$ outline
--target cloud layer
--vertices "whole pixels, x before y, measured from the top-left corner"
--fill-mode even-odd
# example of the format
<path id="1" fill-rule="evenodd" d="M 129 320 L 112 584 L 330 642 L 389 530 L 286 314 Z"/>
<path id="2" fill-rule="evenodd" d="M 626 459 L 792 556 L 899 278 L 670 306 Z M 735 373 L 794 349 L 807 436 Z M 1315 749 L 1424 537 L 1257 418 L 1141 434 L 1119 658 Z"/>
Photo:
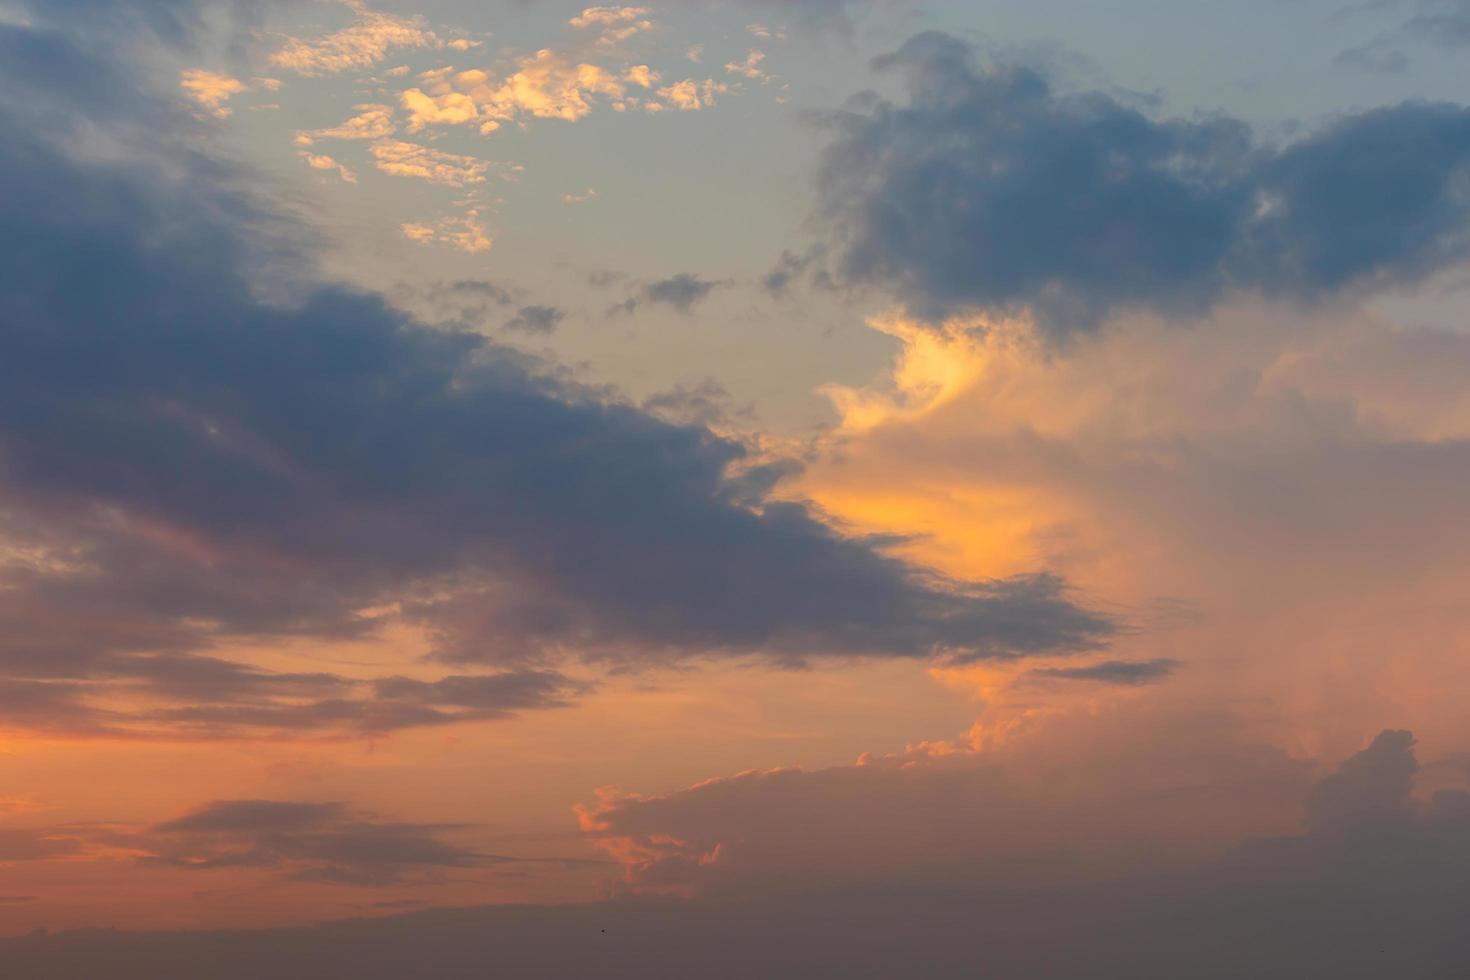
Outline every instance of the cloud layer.
<path id="1" fill-rule="evenodd" d="M 1243 753 L 1227 739 L 1183 742 L 1172 752 L 1134 743 L 1135 778 L 1110 787 L 1086 774 L 1084 760 L 1055 758 L 1051 777 L 1101 791 L 1099 817 L 1047 795 L 1047 776 L 1020 787 L 1013 772 L 928 759 L 826 772 L 757 774 L 713 782 L 667 798 L 607 803 L 596 815 L 602 826 L 675 848 L 683 835 L 706 833 L 725 843 L 707 861 L 657 869 L 677 881 L 747 872 L 746 886 L 687 902 L 639 898 L 577 906 L 469 909 L 259 933 L 123 934 L 82 932 L 3 941 L 0 951 L 17 980 L 50 975 L 59 961 L 100 980 L 171 980 L 209 961 L 220 980 L 288 971 L 308 962 L 324 973 L 386 978 L 415 973 L 446 977 L 498 969 L 520 976 L 647 976 L 650 961 L 672 974 L 724 977 L 974 976 L 977 964 L 1017 980 L 1076 980 L 1098 976 L 1286 979 L 1306 975 L 1433 980 L 1453 975 L 1470 951 L 1462 926 L 1470 846 L 1470 795 L 1451 789 L 1424 800 L 1409 796 L 1409 778 L 1418 768 L 1411 734 L 1388 730 L 1312 790 L 1300 768 L 1269 752 Z M 1133 867 L 1087 863 L 1094 849 L 1117 843 L 1118 821 L 1170 834 L 1169 810 L 1239 808 L 1243 798 L 1309 798 L 1308 828 L 1245 840 L 1216 857 L 1160 870 L 1151 838 L 1138 838 Z M 1213 783 L 1214 796 L 1189 796 L 1190 764 L 1233 756 L 1235 784 Z M 983 830 L 1011 821 L 1028 822 L 1022 853 L 1007 856 L 1008 838 L 987 838 Z M 249 826 L 334 817 L 336 812 L 256 811 Z M 842 860 L 851 879 L 839 887 L 813 883 L 812 864 Z M 232 829 L 242 804 L 225 804 L 182 821 L 210 824 L 218 813 Z M 925 852 L 933 859 L 892 873 L 892 848 L 901 860 Z M 651 867 L 635 866 L 641 883 L 658 883 Z"/>

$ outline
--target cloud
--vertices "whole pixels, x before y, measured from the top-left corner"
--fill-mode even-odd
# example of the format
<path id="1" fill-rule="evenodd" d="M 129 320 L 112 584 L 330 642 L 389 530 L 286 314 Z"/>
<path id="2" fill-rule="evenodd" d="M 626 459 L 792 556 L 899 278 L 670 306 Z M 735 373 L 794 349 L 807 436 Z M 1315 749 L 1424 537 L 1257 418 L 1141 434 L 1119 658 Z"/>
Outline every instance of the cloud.
<path id="1" fill-rule="evenodd" d="M 313 735 L 379 735 L 402 730 L 508 719 L 520 713 L 568 707 L 576 697 L 589 693 L 591 687 L 551 671 L 524 670 L 491 674 L 449 676 L 426 682 L 390 676 L 363 682 L 328 676 L 323 682 L 341 691 L 325 697 L 252 692 L 248 684 L 221 687 L 214 695 L 116 717 L 107 734 L 202 739 L 276 734 Z M 279 679 L 257 672 L 267 682 Z M 156 692 L 167 696 L 168 690 L 155 687 Z"/>
<path id="2" fill-rule="evenodd" d="M 356 114 L 337 126 L 299 132 L 295 141 L 298 145 L 308 146 L 316 139 L 379 140 L 393 136 L 396 130 L 391 106 L 377 104 L 363 104 L 354 107 Z"/>
<path id="3" fill-rule="evenodd" d="M 740 75 L 753 80 L 764 79 L 768 77 L 761 65 L 767 56 L 757 49 L 751 49 L 743 62 L 730 62 L 725 65 L 727 72 Z"/>
<path id="4" fill-rule="evenodd" d="M 826 150 L 818 184 L 819 214 L 830 230 L 842 279 L 895 291 L 919 314 L 933 318 L 965 308 L 1034 310 L 1054 331 L 1089 326 L 1116 310 L 1143 308 L 1169 313 L 1199 311 L 1234 289 L 1310 302 L 1349 289 L 1415 281 L 1470 255 L 1470 201 L 1462 180 L 1470 161 L 1470 109 L 1444 103 L 1409 103 L 1348 116 L 1281 148 L 1264 146 L 1236 119 L 1156 121 L 1100 92 L 1063 94 L 1030 68 L 976 66 L 973 46 L 944 34 L 916 36 L 877 65 L 902 72 L 909 90 L 906 105 L 882 102 L 829 117 L 838 134 Z"/>
<path id="5" fill-rule="evenodd" d="M 810 270 L 814 272 L 813 281 L 825 285 L 830 285 L 830 277 L 819 266 L 825 258 L 825 249 L 820 245 L 816 245 L 800 253 L 784 250 L 770 271 L 762 278 L 761 283 L 768 294 L 777 299 L 785 296 L 790 287 Z"/>
<path id="6" fill-rule="evenodd" d="M 329 155 L 311 153 L 303 150 L 300 155 L 312 169 L 335 172 L 344 181 L 350 183 L 357 183 L 356 173 Z"/>
<path id="7" fill-rule="evenodd" d="M 1374 72 L 1394 74 L 1404 72 L 1414 61 L 1407 48 L 1424 45 L 1453 53 L 1470 45 L 1470 0 L 1412 0 L 1410 16 L 1395 28 L 1381 33 L 1364 43 L 1342 51 L 1334 61 L 1341 66 Z"/>
<path id="8" fill-rule="evenodd" d="M 907 535 L 898 553 L 953 575 L 1002 574 L 1044 562 L 1084 592 L 1118 603 L 1130 628 L 1101 659 L 1140 663 L 1175 660 L 1180 667 L 1146 693 L 1170 703 L 1231 704 L 1285 741 L 1312 746 L 1412 719 L 1428 740 L 1458 745 L 1466 734 L 1456 693 L 1470 678 L 1461 650 L 1470 618 L 1453 597 L 1466 587 L 1460 553 L 1470 546 L 1460 488 L 1470 476 L 1470 401 L 1460 380 L 1470 367 L 1470 343 L 1458 329 L 1402 326 L 1340 305 L 1309 313 L 1291 305 L 1230 303 L 1187 322 L 1120 315 L 1101 332 L 1074 336 L 1059 348 L 1029 320 L 965 319 L 939 326 L 896 317 L 874 321 L 899 345 L 890 373 L 868 386 L 828 388 L 841 425 L 790 486 L 865 533 Z M 1055 700 L 1131 697 L 1131 692 L 1055 680 L 1042 692 L 1030 670 L 1085 668 L 1094 661 L 985 665 L 955 687 L 983 700 L 991 716 L 1022 717 Z"/>
<path id="9" fill-rule="evenodd" d="M 716 289 L 729 283 L 723 281 L 707 280 L 691 273 L 682 273 L 663 280 L 659 280 L 643 285 L 637 294 L 611 307 L 608 311 L 609 316 L 631 315 L 644 303 L 656 303 L 668 306 L 685 315 L 691 314 L 694 307 Z"/>
<path id="10" fill-rule="evenodd" d="M 596 6 L 585 9 L 582 13 L 568 21 L 570 26 L 581 29 L 597 29 L 600 33 L 597 43 L 602 46 L 610 47 L 653 28 L 653 22 L 647 18 L 652 9 L 643 7 Z"/>
<path id="11" fill-rule="evenodd" d="M 605 27 L 639 21 L 651 13 L 651 8 L 623 6 L 596 6 L 587 8 L 580 14 L 570 19 L 568 23 L 575 28 Z"/>
<path id="12" fill-rule="evenodd" d="M 1441 46 L 1455 48 L 1470 46 L 1470 0 L 1419 0 L 1416 12 L 1405 22 L 1404 29 L 1409 34 Z"/>
<path id="13" fill-rule="evenodd" d="M 444 151 L 400 140 L 382 139 L 371 143 L 369 150 L 379 170 L 393 175 L 421 179 L 431 183 L 454 187 L 484 183 L 495 164 L 491 161 Z"/>
<path id="14" fill-rule="evenodd" d="M 1085 666 L 1040 668 L 1027 671 L 1026 678 L 1040 681 L 1053 680 L 1090 682 L 1134 686 L 1153 683 L 1169 676 L 1178 666 L 1177 662 L 1168 660 L 1154 660 L 1145 662 L 1109 661 Z"/>
<path id="15" fill-rule="evenodd" d="M 254 800 L 210 802 L 179 818 L 136 833 L 118 835 L 111 843 L 136 851 L 142 864 L 198 872 L 230 868 L 272 869 L 293 880 L 376 887 L 413 881 L 426 882 L 445 872 L 503 860 L 453 844 L 445 837 L 465 827 L 382 822 L 372 814 L 357 812 L 342 803 L 319 804 Z"/>
<path id="16" fill-rule="evenodd" d="M 830 889 L 897 877 L 932 886 L 957 873 L 1004 893 L 1021 886 L 1061 890 L 1083 878 L 1117 879 L 1178 874 L 1218 858 L 1249 838 L 1289 832 L 1311 791 L 1309 767 L 1249 738 L 1231 719 L 1149 709 L 1135 702 L 1128 709 L 1078 710 L 1001 734 L 981 721 L 966 737 L 823 769 L 779 768 L 710 779 L 678 792 L 650 797 L 602 789 L 596 803 L 578 808 L 583 829 L 624 868 L 623 891 L 691 896 L 736 893 L 772 895 L 808 885 Z"/>
<path id="17" fill-rule="evenodd" d="M 506 307 L 517 301 L 517 292 L 494 282 L 480 279 L 466 279 L 446 282 L 436 282 L 419 289 L 404 288 L 405 298 L 426 303 L 435 316 L 443 316 L 467 323 L 481 321 L 489 316 L 493 307 Z"/>
<path id="18" fill-rule="evenodd" d="M 350 4 L 358 17 L 354 24 L 315 40 L 291 38 L 268 60 L 273 65 L 311 78 L 339 74 L 350 70 L 371 68 L 395 50 L 429 47 L 439 43 L 433 32 L 425 29 L 422 17 L 407 18 L 371 11 L 359 4 Z"/>
<path id="19" fill-rule="evenodd" d="M 648 77 L 646 66 L 635 66 L 628 72 L 615 71 L 551 49 L 543 49 L 519 60 L 515 71 L 500 79 L 480 69 L 455 72 L 451 69 L 420 75 L 422 86 L 407 90 L 400 99 L 410 115 L 409 129 L 412 133 L 431 125 L 476 123 L 483 134 L 524 117 L 580 121 L 593 111 L 593 99 L 606 98 L 616 109 L 630 107 L 629 85 L 644 87 Z"/>
<path id="20" fill-rule="evenodd" d="M 74 856 L 82 851 L 84 846 L 82 841 L 62 831 L 0 828 L 0 865 L 16 862 L 43 861 Z"/>
<path id="21" fill-rule="evenodd" d="M 1419 767 L 1414 755 L 1415 738 L 1409 731 L 1384 731 L 1364 750 L 1345 762 L 1339 771 L 1319 782 L 1308 802 L 1308 826 L 1314 834 L 1354 833 L 1381 828 L 1413 818 L 1408 805 L 1413 788 L 1413 778 Z"/>
<path id="22" fill-rule="evenodd" d="M 478 209 L 471 208 L 462 216 L 443 218 L 432 224 L 416 223 L 406 223 L 400 226 L 401 234 L 420 245 L 440 244 L 449 246 L 471 254 L 477 254 L 493 247 L 493 241 L 481 219 Z"/>
<path id="23" fill-rule="evenodd" d="M 505 324 L 505 329 L 520 332 L 544 334 L 553 332 L 565 317 L 565 312 L 556 307 L 546 306 L 527 306 L 521 308 L 515 316 Z"/>
<path id="24" fill-rule="evenodd" d="M 180 84 L 187 94 L 210 115 L 220 119 L 226 118 L 233 112 L 223 104 L 235 95 L 247 90 L 247 86 L 237 79 L 200 69 L 192 69 L 181 72 Z"/>
<path id="25" fill-rule="evenodd" d="M 776 501 L 743 446 L 696 427 L 669 424 L 475 333 L 423 326 L 378 296 L 312 280 L 300 231 L 225 178 L 228 169 L 160 125 L 147 89 L 51 37 L 0 27 L 0 120 L 15 137 L 0 146 L 0 242 L 12 242 L 0 296 L 0 559 L 0 678 L 16 685 L 11 722 L 18 728 L 204 738 L 274 732 L 363 732 L 563 704 L 581 689 L 553 674 L 566 662 L 654 663 L 699 656 L 979 658 L 1098 648 L 1114 630 L 1049 574 L 966 580 L 940 577 L 885 552 L 890 543 L 843 535 L 805 503 Z M 369 640 L 391 623 L 422 632 L 432 662 L 464 665 L 425 688 L 252 668 L 227 651 L 240 640 Z M 72 155 L 74 126 L 103 127 L 137 153 L 82 161 Z M 388 160 L 445 167 L 467 182 L 476 163 L 411 145 Z M 34 90 L 25 72 L 42 56 L 74 86 Z M 267 303 L 254 276 L 264 268 L 302 273 Z M 191 686 L 217 691 L 209 702 L 182 697 Z M 523 700 L 467 704 L 502 690 Z"/>
<path id="26" fill-rule="evenodd" d="M 682 111 L 695 111 L 715 105 L 717 96 L 728 91 L 727 85 L 710 80 L 699 82 L 689 78 L 658 90 L 658 95 L 666 100 L 667 104 Z"/>
<path id="27" fill-rule="evenodd" d="M 1100 976 L 1286 979 L 1305 975 L 1432 980 L 1454 975 L 1470 950 L 1462 925 L 1470 831 L 1470 795 L 1450 789 L 1425 800 L 1409 796 L 1403 779 L 1380 776 L 1415 769 L 1411 739 L 1389 731 L 1313 790 L 1307 766 L 1218 732 L 1169 728 L 1170 747 L 1140 736 L 1122 747 L 1093 721 L 1071 733 L 1073 738 L 1102 735 L 1134 763 L 1096 776 L 1088 768 L 1100 756 L 1066 740 L 1013 761 L 908 757 L 828 770 L 748 773 L 659 798 L 608 798 L 590 814 L 596 834 L 626 833 L 667 856 L 684 849 L 709 859 L 646 865 L 634 851 L 616 852 L 644 887 L 697 879 L 704 893 L 690 901 L 646 896 L 562 906 L 425 911 L 399 917 L 259 932 L 138 934 L 99 930 L 45 934 L 0 941 L 0 952 L 16 980 L 54 976 L 56 962 L 76 964 L 98 980 L 173 980 L 209 961 L 221 980 L 283 973 L 306 961 L 323 971 L 377 980 L 430 971 L 633 977 L 646 974 L 650 949 L 670 974 L 789 978 L 918 975 L 942 979 L 974 977 L 978 947 L 988 970 L 1019 980 L 1076 980 Z M 1330 783 L 1348 798 L 1371 801 L 1370 812 L 1332 805 L 1341 821 L 1329 827 L 1284 827 L 1302 800 Z M 1181 816 L 1249 835 L 1210 854 L 1173 854 Z M 1070 807 L 1081 795 L 1097 809 Z"/>
<path id="28" fill-rule="evenodd" d="M 449 67 L 420 74 L 420 85 L 407 90 L 399 98 L 409 115 L 408 130 L 414 133 L 435 125 L 476 125 L 482 134 L 491 134 L 507 123 L 523 124 L 528 119 L 554 119 L 572 123 L 590 116 L 600 101 L 620 112 L 641 108 L 652 113 L 671 108 L 695 110 L 714 105 L 716 96 L 728 90 L 728 86 L 709 79 L 703 82 L 687 79 L 653 91 L 663 102 L 649 96 L 662 77 L 645 64 L 627 64 L 616 68 L 587 61 L 575 53 L 545 48 L 517 60 L 514 71 L 501 75 L 478 69 L 457 71 Z"/>
<path id="29" fill-rule="evenodd" d="M 694 274 L 682 273 L 665 280 L 656 281 L 645 286 L 641 293 L 641 297 L 645 302 L 658 303 L 670 306 L 681 313 L 687 314 L 692 312 L 692 308 L 722 284 L 721 282 L 703 279 Z"/>
<path id="30" fill-rule="evenodd" d="M 1389 876 L 1440 878 L 1436 863 L 1459 851 L 1470 831 L 1470 793 L 1444 789 L 1426 803 L 1411 797 L 1415 742 L 1408 732 L 1387 731 L 1313 787 L 1304 783 L 1305 767 L 1263 747 L 1237 742 L 1240 732 L 1203 726 L 1198 715 L 1150 718 L 1174 744 L 1173 753 L 1151 749 L 1131 717 L 1117 714 L 1070 718 L 1052 732 L 1037 730 L 1001 748 L 929 747 L 826 770 L 781 769 L 708 780 L 680 793 L 648 798 L 603 791 L 601 802 L 581 810 L 584 827 L 626 868 L 628 886 L 645 891 L 780 893 L 819 882 L 832 886 L 897 876 L 935 888 L 957 870 L 1003 894 L 1018 886 L 1062 893 L 1082 880 L 1111 880 L 1121 896 L 1156 875 L 1208 891 L 1226 885 L 1253 889 L 1263 902 L 1290 906 L 1298 888 L 1329 888 L 1339 874 L 1380 864 Z M 1291 830 L 1287 813 L 1305 804 L 1306 834 Z M 1076 741 L 1097 738 L 1110 755 Z M 1067 785 L 1065 794 L 1048 793 L 1047 782 Z M 1133 809 L 1146 798 L 1153 812 Z M 1190 793 L 1178 784 L 1194 775 Z"/>
<path id="31" fill-rule="evenodd" d="M 748 422 L 754 417 L 754 406 L 732 406 L 729 393 L 716 380 L 708 378 L 694 385 L 679 384 L 667 390 L 655 393 L 643 401 L 642 408 L 654 415 L 680 423 L 707 426 L 724 424 L 736 419 Z"/>

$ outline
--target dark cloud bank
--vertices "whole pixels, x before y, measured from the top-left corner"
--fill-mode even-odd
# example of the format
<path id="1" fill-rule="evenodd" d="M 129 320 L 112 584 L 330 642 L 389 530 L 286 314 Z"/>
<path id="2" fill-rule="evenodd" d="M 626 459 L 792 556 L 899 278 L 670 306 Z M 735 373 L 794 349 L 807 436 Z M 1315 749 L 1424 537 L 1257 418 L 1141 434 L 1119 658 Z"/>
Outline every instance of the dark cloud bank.
<path id="1" fill-rule="evenodd" d="M 550 670 L 560 655 L 656 662 L 695 653 L 969 658 L 1096 648 L 1111 626 L 1075 604 L 1049 576 L 976 583 L 943 581 L 884 554 L 878 544 L 837 534 L 807 507 L 766 498 L 776 467 L 746 468 L 742 446 L 613 401 L 478 335 L 423 327 L 372 294 L 272 274 L 310 265 L 299 231 L 241 189 L 242 175 L 191 148 L 193 120 L 100 51 L 117 47 L 47 28 L 85 18 L 71 3 L 36 7 L 38 27 L 0 26 L 0 264 L 0 542 L 0 724 L 76 734 L 162 731 L 198 736 L 256 731 L 378 731 L 563 705 L 579 686 Z M 369 634 L 389 602 L 434 633 L 437 658 L 470 672 L 427 685 L 398 679 L 353 683 L 328 673 L 277 674 L 209 657 L 210 648 L 231 637 L 340 638 Z M 681 307 L 714 287 L 691 278 L 648 297 Z M 123 691 L 154 706 L 129 713 L 106 699 Z M 171 26 L 188 23 L 187 4 L 159 10 Z M 551 312 L 527 307 L 526 328 L 550 325 Z"/>
<path id="2" fill-rule="evenodd" d="M 946 34 L 917 35 L 877 66 L 902 73 L 908 87 L 906 105 L 870 98 L 826 119 L 836 132 L 818 177 L 819 215 L 830 230 L 839 281 L 893 289 L 920 315 L 935 317 L 962 310 L 1031 308 L 1055 331 L 1091 326 L 1116 309 L 1140 308 L 1169 313 L 1198 311 L 1230 289 L 1307 302 L 1349 289 L 1413 281 L 1470 256 L 1470 109 L 1444 103 L 1406 103 L 1342 118 L 1282 147 L 1262 144 L 1243 121 L 1226 117 L 1156 120 L 1102 93 L 1063 93 L 1027 67 L 979 67 L 974 46 Z M 787 255 L 771 275 L 782 288 L 799 266 Z"/>
<path id="3" fill-rule="evenodd" d="M 1461 975 L 1470 950 L 1462 916 L 1470 895 L 1470 794 L 1445 790 L 1426 803 L 1408 796 L 1416 766 L 1410 734 L 1387 731 L 1309 794 L 1307 830 L 1299 836 L 1254 840 L 1205 865 L 1169 873 L 1106 875 L 1055 872 L 1056 865 L 1033 863 L 1024 883 L 953 862 L 947 871 L 866 880 L 827 890 L 798 876 L 773 874 L 760 889 L 692 900 L 630 899 L 567 907 L 512 907 L 423 912 L 391 919 L 259 932 L 125 935 L 108 931 L 73 932 L 0 942 L 0 957 L 14 980 L 82 976 L 103 980 L 231 980 L 264 976 L 436 977 L 707 977 L 711 978 L 1002 977 L 1018 980 L 1173 980 L 1177 978 L 1287 980 L 1303 977 L 1442 980 Z M 794 835 L 820 835 L 822 827 L 792 827 Z"/>

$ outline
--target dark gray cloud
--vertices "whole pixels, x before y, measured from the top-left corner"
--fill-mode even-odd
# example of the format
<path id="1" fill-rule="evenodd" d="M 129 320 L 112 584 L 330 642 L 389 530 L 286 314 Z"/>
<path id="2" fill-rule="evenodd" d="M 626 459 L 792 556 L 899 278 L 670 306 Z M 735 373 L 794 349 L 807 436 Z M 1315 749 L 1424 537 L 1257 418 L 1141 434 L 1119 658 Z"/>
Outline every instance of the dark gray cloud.
<path id="1" fill-rule="evenodd" d="M 1419 0 L 1413 13 L 1405 23 L 1404 30 L 1409 34 L 1440 46 L 1455 48 L 1470 46 L 1470 0 Z"/>
<path id="2" fill-rule="evenodd" d="M 691 314 L 693 307 L 726 282 L 704 279 L 694 274 L 682 273 L 666 279 L 645 284 L 636 294 L 608 309 L 608 315 L 632 315 L 643 303 L 654 303 L 668 306 L 683 314 Z"/>
<path id="3" fill-rule="evenodd" d="M 1307 806 L 1308 824 L 1312 833 L 1320 835 L 1390 829 L 1395 825 L 1412 823 L 1416 815 L 1409 805 L 1415 775 L 1419 767 L 1413 751 L 1417 742 L 1409 731 L 1383 731 L 1367 748 L 1344 763 L 1339 771 L 1323 779 L 1315 788 Z"/>
<path id="4" fill-rule="evenodd" d="M 545 334 L 553 332 L 565 317 L 565 312 L 557 307 L 532 305 L 523 307 L 505 325 L 505 329 L 520 332 Z"/>
<path id="5" fill-rule="evenodd" d="M 1334 63 L 1342 67 L 1385 74 L 1398 74 L 1407 70 L 1412 63 L 1412 59 L 1406 51 L 1396 45 L 1392 38 L 1385 36 L 1364 44 L 1343 50 L 1334 58 Z"/>
<path id="6" fill-rule="evenodd" d="M 568 707 L 576 697 L 590 692 L 590 686 L 547 670 L 519 670 L 490 674 L 449 676 L 430 682 L 391 677 L 353 683 L 332 676 L 330 682 L 343 693 L 329 697 L 292 697 L 290 693 L 260 695 L 249 683 L 223 686 L 209 693 L 120 718 L 99 720 L 98 725 L 107 732 L 167 734 L 173 737 L 236 737 L 256 730 L 303 734 L 336 732 L 371 735 L 405 729 L 504 719 L 522 712 Z M 147 692 L 156 699 L 167 697 L 167 689 L 155 682 Z M 266 675 L 263 679 L 272 684 L 279 683 L 279 675 Z"/>
<path id="7" fill-rule="evenodd" d="M 402 882 L 422 874 L 470 867 L 504 860 L 453 844 L 445 837 L 465 827 L 384 822 L 339 803 L 312 804 L 268 801 L 218 801 L 204 806 L 180 818 L 131 836 L 130 844 L 146 853 L 140 862 L 196 871 L 235 867 L 279 869 L 292 879 L 375 886 Z"/>
<path id="8" fill-rule="evenodd" d="M 653 415 L 681 424 L 706 426 L 738 419 L 745 422 L 754 421 L 754 405 L 733 405 L 730 394 L 715 380 L 709 378 L 694 384 L 680 384 L 650 396 L 643 401 L 642 408 Z"/>
<path id="9" fill-rule="evenodd" d="M 695 275 L 686 273 L 676 275 L 668 279 L 655 282 L 645 287 L 642 294 L 645 301 L 670 305 L 681 313 L 688 313 L 694 305 L 706 297 L 722 283 L 703 279 Z"/>
<path id="10" fill-rule="evenodd" d="M 963 308 L 1031 307 L 1057 331 L 1091 324 L 1119 308 L 1138 307 L 1168 312 L 1197 311 L 1231 288 L 1309 301 L 1344 289 L 1415 280 L 1470 255 L 1470 198 L 1464 178 L 1470 163 L 1470 110 L 1449 104 L 1409 103 L 1348 116 L 1282 148 L 1263 145 L 1239 119 L 1155 120 L 1103 93 L 1059 93 L 1041 74 L 1023 67 L 977 67 L 975 47 L 952 36 L 929 32 L 912 39 L 877 66 L 904 74 L 908 103 L 899 106 L 874 97 L 828 119 L 838 134 L 826 150 L 818 182 L 820 216 L 831 229 L 838 272 L 848 283 L 869 283 L 897 291 L 920 315 L 937 316 Z"/>
<path id="11" fill-rule="evenodd" d="M 826 258 L 826 248 L 817 244 L 800 253 L 784 250 L 772 268 L 761 280 L 762 286 L 773 298 L 782 298 L 790 288 L 810 272 L 810 278 L 816 286 L 831 287 L 830 272 L 819 265 Z"/>
<path id="12" fill-rule="evenodd" d="M 122 849 L 134 853 L 141 867 L 202 873 L 224 869 L 250 868 L 272 872 L 286 880 L 324 882 L 350 886 L 429 885 L 449 880 L 453 872 L 492 866 L 544 866 L 563 870 L 606 865 L 602 860 L 564 857 L 525 857 L 489 854 L 455 842 L 475 829 L 466 825 L 393 822 L 341 802 L 301 802 L 266 800 L 223 800 L 207 803 L 175 819 L 147 827 L 108 824 L 0 830 L 0 862 L 65 860 Z"/>
<path id="13" fill-rule="evenodd" d="M 1177 661 L 1161 659 L 1141 662 L 1111 661 L 1080 667 L 1064 667 L 1040 668 L 1028 671 L 1026 677 L 1040 681 L 1054 680 L 1091 682 L 1135 686 L 1157 682 L 1171 675 L 1178 666 Z"/>
<path id="14" fill-rule="evenodd" d="M 990 973 L 1018 980 L 1091 980 L 1098 977 L 1292 980 L 1309 975 L 1356 980 L 1443 980 L 1460 975 L 1470 951 L 1462 913 L 1470 896 L 1470 796 L 1449 790 L 1424 803 L 1409 796 L 1402 774 L 1415 768 L 1411 738 L 1388 732 L 1321 785 L 1314 813 L 1332 815 L 1329 829 L 1315 818 L 1306 833 L 1253 841 L 1187 869 L 1161 874 L 1149 870 L 1140 847 L 1136 873 L 1106 874 L 1058 860 L 1064 853 L 991 876 L 957 863 L 917 874 L 865 878 L 837 888 L 778 868 L 764 890 L 686 900 L 642 898 L 556 907 L 424 911 L 387 919 L 255 932 L 127 934 L 95 929 L 0 941 L 8 979 L 84 976 L 97 980 L 194 980 L 200 963 L 210 963 L 212 980 L 292 974 L 308 963 L 318 975 L 389 979 L 407 976 L 647 977 L 651 961 L 665 975 L 728 978 L 975 977 L 977 961 Z M 827 797 L 825 809 L 801 808 L 809 799 L 784 780 L 765 799 L 784 832 L 765 843 L 821 837 L 828 828 L 806 821 L 844 808 L 860 826 L 865 796 Z M 864 838 L 875 849 L 898 840 L 909 846 L 928 816 L 953 804 L 950 797 L 919 793 L 894 835 Z M 1095 825 L 1071 841 L 1082 844 L 1107 830 Z M 1134 811 L 1184 794 L 1133 802 Z"/>
<path id="15" fill-rule="evenodd" d="M 150 97 L 134 74 L 55 33 L 0 26 L 0 182 L 0 263 L 0 533 L 10 550 L 0 556 L 0 679 L 66 683 L 11 699 L 12 719 L 48 700 L 55 716 L 111 724 L 78 708 L 103 683 L 151 701 L 138 720 L 195 733 L 255 728 L 375 730 L 561 705 L 578 686 L 542 669 L 549 649 L 620 660 L 663 660 L 700 653 L 978 658 L 1097 647 L 1111 631 L 1049 575 L 980 583 L 942 580 L 884 554 L 880 543 L 840 535 L 807 506 L 764 500 L 762 481 L 728 475 L 746 450 L 697 426 L 672 424 L 568 380 L 563 372 L 465 331 L 426 328 L 376 296 L 303 278 L 312 263 L 299 231 L 239 189 L 245 177 L 190 147 L 191 118 Z M 279 674 L 225 662 L 209 651 L 227 637 L 345 638 L 371 635 L 390 601 L 431 631 L 441 660 L 516 667 L 509 675 L 449 678 L 439 685 L 350 682 L 326 673 Z M 112 141 L 109 155 L 75 156 L 76 132 Z M 667 291 L 672 304 L 713 287 L 694 278 Z"/>
<path id="16" fill-rule="evenodd" d="M 390 296 L 399 303 L 424 310 L 427 316 L 460 324 L 485 324 L 493 313 L 516 302 L 520 292 L 487 280 L 477 279 L 437 282 L 421 287 L 399 285 L 390 292 Z"/>

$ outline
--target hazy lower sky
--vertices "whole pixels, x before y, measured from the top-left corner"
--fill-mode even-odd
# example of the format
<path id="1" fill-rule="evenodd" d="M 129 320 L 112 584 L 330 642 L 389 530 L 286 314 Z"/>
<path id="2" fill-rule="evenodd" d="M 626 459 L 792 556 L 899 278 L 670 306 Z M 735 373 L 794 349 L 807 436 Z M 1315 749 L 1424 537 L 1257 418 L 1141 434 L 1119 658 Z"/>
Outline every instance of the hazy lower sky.
<path id="1" fill-rule="evenodd" d="M 7 977 L 1158 977 L 1456 977 L 1470 955 L 1460 918 L 1470 895 L 1470 506 L 1470 104 L 1470 5 L 1461 0 L 1207 2 L 728 0 L 594 7 L 541 0 L 0 0 L 0 973 Z"/>

